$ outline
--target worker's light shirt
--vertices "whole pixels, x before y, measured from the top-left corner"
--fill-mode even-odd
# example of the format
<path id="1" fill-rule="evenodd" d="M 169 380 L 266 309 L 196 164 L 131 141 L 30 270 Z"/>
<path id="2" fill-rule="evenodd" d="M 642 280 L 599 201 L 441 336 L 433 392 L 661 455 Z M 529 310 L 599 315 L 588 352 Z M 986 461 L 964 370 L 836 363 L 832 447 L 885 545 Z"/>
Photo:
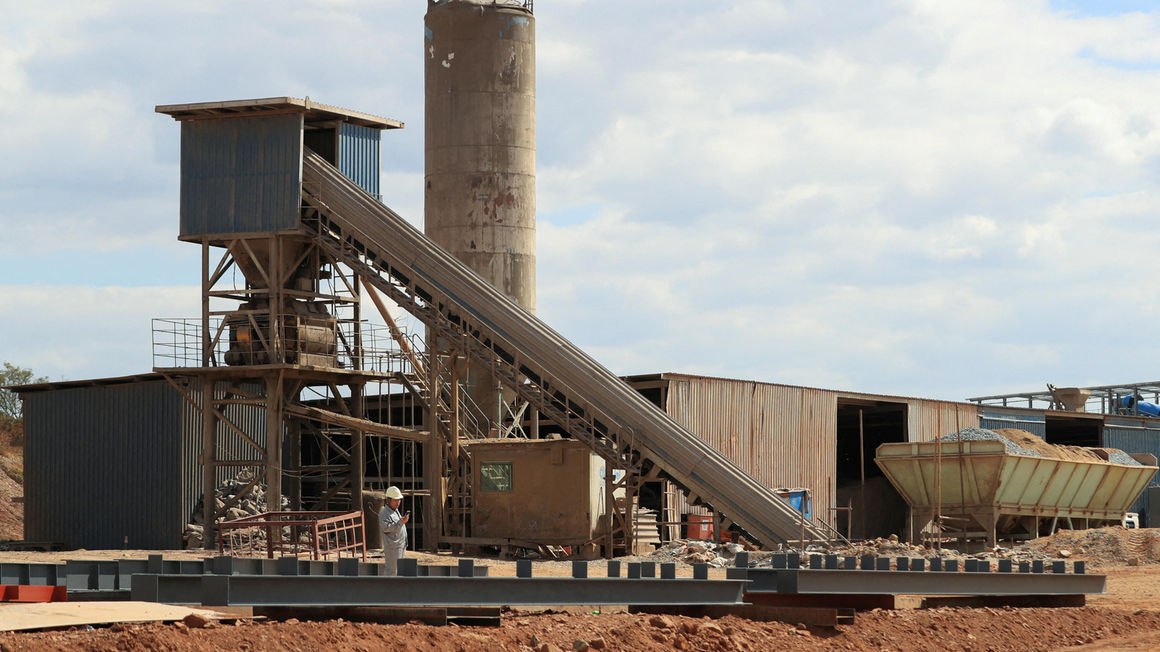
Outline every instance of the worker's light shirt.
<path id="1" fill-rule="evenodd" d="M 407 532 L 406 525 L 402 521 L 402 514 L 400 511 L 393 509 L 388 505 L 384 506 L 380 513 L 379 517 L 383 543 L 384 548 L 390 546 L 398 548 L 405 548 L 407 541 Z"/>

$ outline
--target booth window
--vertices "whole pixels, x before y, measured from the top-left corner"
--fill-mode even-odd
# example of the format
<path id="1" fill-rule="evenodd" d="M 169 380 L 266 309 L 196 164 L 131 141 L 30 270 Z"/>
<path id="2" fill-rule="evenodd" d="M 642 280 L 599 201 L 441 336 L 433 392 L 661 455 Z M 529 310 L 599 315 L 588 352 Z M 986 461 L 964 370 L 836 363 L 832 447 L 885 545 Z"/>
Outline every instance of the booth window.
<path id="1" fill-rule="evenodd" d="M 481 462 L 480 471 L 480 490 L 486 492 L 508 492 L 512 490 L 512 462 Z"/>

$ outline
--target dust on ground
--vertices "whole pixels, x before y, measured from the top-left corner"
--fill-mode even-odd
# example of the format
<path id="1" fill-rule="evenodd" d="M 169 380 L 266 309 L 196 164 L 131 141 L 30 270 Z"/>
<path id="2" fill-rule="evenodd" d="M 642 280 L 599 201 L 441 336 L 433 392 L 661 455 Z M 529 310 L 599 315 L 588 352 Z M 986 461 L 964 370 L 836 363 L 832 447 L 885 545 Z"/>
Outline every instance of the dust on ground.
<path id="1" fill-rule="evenodd" d="M 859 650 L 1045 650 L 1123 641 L 1152 645 L 1160 643 L 1160 612 L 1154 608 L 1132 610 L 1104 607 L 1063 608 L 1059 609 L 970 608 L 890 611 L 877 610 L 859 614 L 855 624 L 829 628 L 747 621 L 732 616 L 719 619 L 623 614 L 508 613 L 500 627 L 385 625 L 334 620 L 314 622 L 241 620 L 192 629 L 184 624 L 125 624 L 91 630 L 0 634 L 0 650 L 73 650 L 311 650 L 328 649 L 465 651 L 534 650 L 541 652 L 600 650 Z"/>
<path id="2" fill-rule="evenodd" d="M 555 652 L 594 650 L 857 650 L 983 650 L 1120 649 L 1147 650 L 1160 648 L 1160 565 L 1117 565 L 1110 562 L 1119 554 L 1093 545 L 1086 554 L 1101 561 L 1108 576 L 1108 594 L 1089 597 L 1088 606 L 1079 608 L 951 608 L 860 612 L 854 624 L 831 629 L 782 623 L 762 623 L 730 617 L 716 619 L 612 613 L 572 608 L 569 613 L 508 611 L 499 627 L 387 625 L 334 620 L 313 622 L 290 619 L 282 621 L 241 620 L 218 623 L 204 629 L 179 624 L 129 624 L 46 632 L 0 633 L 0 650 L 236 650 L 308 650 L 331 649 L 463 651 L 528 650 Z M 82 558 L 138 558 L 151 551 L 71 551 L 63 553 L 2 552 L 0 560 L 55 561 Z M 536 575 L 569 575 L 571 562 L 536 562 Z M 514 576 L 515 562 L 477 558 L 495 576 Z M 423 563 L 454 563 L 455 556 L 408 552 Z M 204 551 L 164 551 L 167 558 L 199 558 Z M 1125 536 L 1106 527 L 1100 536 L 1106 539 Z M 691 567 L 678 561 L 680 575 Z M 593 577 L 603 562 L 594 562 Z"/>

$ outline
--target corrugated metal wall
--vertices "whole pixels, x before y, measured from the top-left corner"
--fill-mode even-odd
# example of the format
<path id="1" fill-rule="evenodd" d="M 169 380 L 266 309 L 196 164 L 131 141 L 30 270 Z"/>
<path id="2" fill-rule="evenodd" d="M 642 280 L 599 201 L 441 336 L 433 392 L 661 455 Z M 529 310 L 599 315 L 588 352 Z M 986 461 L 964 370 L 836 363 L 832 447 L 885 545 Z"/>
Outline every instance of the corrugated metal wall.
<path id="1" fill-rule="evenodd" d="M 201 492 L 200 454 L 202 437 L 200 412 L 163 379 L 147 379 L 137 382 L 55 389 L 24 394 L 26 439 L 25 458 L 25 537 L 29 540 L 59 541 L 72 548 L 115 549 L 123 547 L 127 536 L 130 548 L 165 549 L 181 548 L 183 528 Z M 224 459 L 257 459 L 253 449 L 225 426 L 219 425 L 219 458 Z M 228 413 L 260 443 L 264 443 L 264 413 L 253 408 L 231 405 Z M 237 469 L 224 469 L 218 480 L 234 475 Z"/>
<path id="2" fill-rule="evenodd" d="M 991 430 L 1010 428 L 1024 430 L 1036 435 L 1041 438 L 1046 439 L 1046 426 L 1045 417 L 1042 411 L 1037 413 L 1026 410 L 987 406 L 980 408 L 982 415 L 979 426 Z"/>
<path id="3" fill-rule="evenodd" d="M 979 426 L 980 422 L 979 411 L 977 405 L 922 399 L 906 399 L 908 410 L 907 426 L 908 430 L 908 441 L 915 442 L 931 441 L 962 428 Z"/>
<path id="4" fill-rule="evenodd" d="M 836 394 L 823 390 L 773 385 L 744 381 L 689 377 L 670 380 L 666 410 L 674 419 L 714 447 L 760 482 L 771 487 L 809 487 L 813 492 L 815 521 L 819 516 L 825 518 L 829 506 L 833 504 L 836 442 Z M 682 496 L 677 495 L 677 514 L 702 511 L 689 507 Z"/>
<path id="5" fill-rule="evenodd" d="M 298 224 L 299 216 L 302 157 L 302 115 L 294 114 L 256 118 L 235 118 L 220 120 L 190 120 L 182 122 L 180 219 L 182 236 L 262 232 L 293 228 Z"/>
<path id="6" fill-rule="evenodd" d="M 161 549 L 179 547 L 182 533 L 179 474 L 181 397 L 162 381 L 118 385 L 72 388 L 25 394 L 26 441 L 25 458 L 25 539 L 62 542 L 70 548 L 113 549 L 124 547 Z"/>
<path id="7" fill-rule="evenodd" d="M 1120 449 L 1128 453 L 1149 453 L 1160 459 L 1160 425 L 1151 419 L 1118 418 L 1109 416 L 1105 418 L 1103 434 L 1103 446 Z M 1154 518 L 1150 511 L 1149 491 L 1145 489 L 1129 510 L 1140 514 L 1142 519 L 1141 527 L 1155 527 L 1160 525 L 1160 511 Z M 1154 475 L 1148 486 L 1160 486 L 1160 475 Z"/>
<path id="8" fill-rule="evenodd" d="M 339 158 L 337 166 L 341 172 L 369 193 L 380 198 L 380 190 L 381 130 L 343 122 L 339 127 Z"/>

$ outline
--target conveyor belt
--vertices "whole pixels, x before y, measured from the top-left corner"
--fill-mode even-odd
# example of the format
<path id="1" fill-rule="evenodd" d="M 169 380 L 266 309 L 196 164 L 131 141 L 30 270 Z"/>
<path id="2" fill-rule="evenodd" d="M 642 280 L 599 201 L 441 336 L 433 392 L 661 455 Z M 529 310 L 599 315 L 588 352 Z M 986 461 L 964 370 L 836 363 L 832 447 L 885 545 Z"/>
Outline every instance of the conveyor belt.
<path id="1" fill-rule="evenodd" d="M 456 346 L 494 369 L 505 383 L 544 414 L 616 466 L 671 480 L 690 495 L 690 502 L 709 505 L 765 546 L 801 539 L 828 539 L 818 527 L 806 521 L 786 502 L 640 395 L 638 392 L 463 264 L 316 154 L 308 151 L 303 160 L 303 197 L 308 215 L 303 223 L 317 225 L 319 244 Z"/>

